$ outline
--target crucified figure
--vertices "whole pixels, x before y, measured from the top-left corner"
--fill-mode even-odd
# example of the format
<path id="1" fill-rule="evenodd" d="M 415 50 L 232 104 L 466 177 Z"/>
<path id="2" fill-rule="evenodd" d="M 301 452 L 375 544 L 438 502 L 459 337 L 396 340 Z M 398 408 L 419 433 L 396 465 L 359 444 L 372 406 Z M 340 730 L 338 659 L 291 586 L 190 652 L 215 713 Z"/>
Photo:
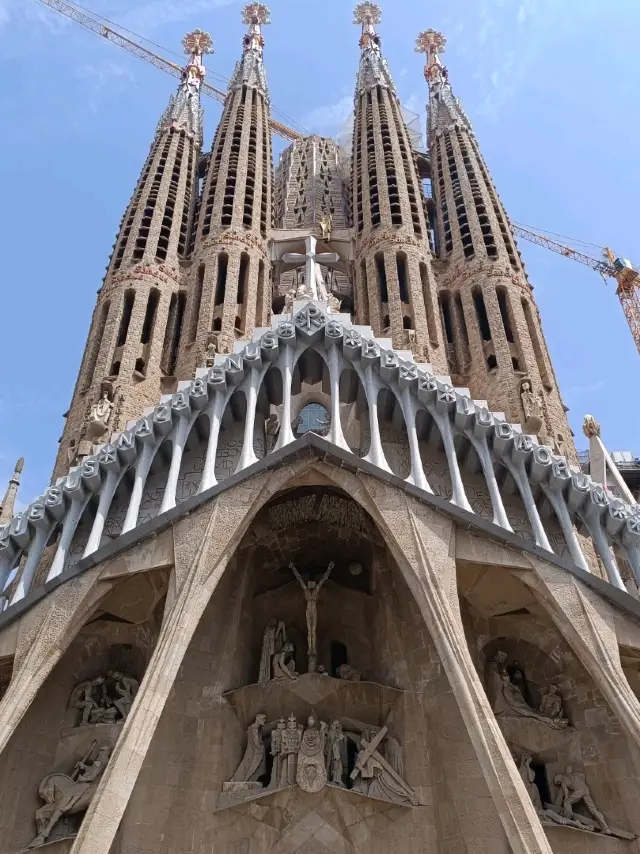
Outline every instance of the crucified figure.
<path id="1" fill-rule="evenodd" d="M 306 584 L 298 572 L 292 561 L 289 566 L 302 588 L 305 596 L 306 604 L 306 615 L 308 650 L 309 672 L 314 672 L 316 665 L 316 654 L 317 604 L 319 591 L 329 576 L 334 566 L 334 562 L 332 560 L 328 565 L 327 569 L 319 582 L 311 580 Z"/>

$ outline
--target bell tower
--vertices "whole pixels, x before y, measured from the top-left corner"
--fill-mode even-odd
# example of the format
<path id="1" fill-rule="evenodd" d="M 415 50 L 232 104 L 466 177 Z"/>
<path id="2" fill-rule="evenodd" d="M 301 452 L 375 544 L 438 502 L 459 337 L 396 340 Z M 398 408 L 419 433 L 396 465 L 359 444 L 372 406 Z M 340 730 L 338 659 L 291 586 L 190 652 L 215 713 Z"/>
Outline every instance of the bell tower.
<path id="1" fill-rule="evenodd" d="M 449 370 L 459 384 L 469 386 L 474 397 L 488 400 L 493 409 L 502 409 L 510 421 L 523 424 L 524 429 L 543 438 L 560 453 L 574 455 L 572 435 L 541 326 L 540 317 L 508 217 L 499 198 L 466 113 L 453 91 L 440 57 L 447 43 L 443 35 L 429 28 L 418 36 L 415 50 L 426 54 L 425 77 L 429 88 L 428 137 L 436 227 L 437 254 L 444 266 L 438 277 L 438 299 L 447 345 Z"/>
<path id="2" fill-rule="evenodd" d="M 382 20 L 380 7 L 369 1 L 355 6 L 353 22 L 361 26 L 361 55 L 356 87 L 352 179 L 353 222 L 356 242 L 355 257 L 356 280 L 355 299 L 357 323 L 371 325 L 376 335 L 391 335 L 394 347 L 412 349 L 417 358 L 432 363 L 436 371 L 446 371 L 446 358 L 441 325 L 438 320 L 436 286 L 431 264 L 423 194 L 406 126 L 389 68 L 381 50 L 381 41 L 375 26 Z"/>
<path id="3" fill-rule="evenodd" d="M 56 477 L 91 452 L 95 443 L 107 440 L 109 434 L 120 429 L 147 406 L 153 405 L 164 391 L 163 379 L 173 377 L 184 302 L 181 286 L 181 264 L 186 257 L 194 207 L 198 165 L 202 141 L 202 112 L 200 104 L 200 87 L 205 75 L 202 56 L 213 51 L 211 37 L 200 30 L 194 30 L 183 38 L 184 49 L 189 58 L 176 94 L 172 96 L 160 120 L 139 180 L 121 223 L 103 285 L 99 291 L 84 354 L 62 437 L 54 471 Z"/>

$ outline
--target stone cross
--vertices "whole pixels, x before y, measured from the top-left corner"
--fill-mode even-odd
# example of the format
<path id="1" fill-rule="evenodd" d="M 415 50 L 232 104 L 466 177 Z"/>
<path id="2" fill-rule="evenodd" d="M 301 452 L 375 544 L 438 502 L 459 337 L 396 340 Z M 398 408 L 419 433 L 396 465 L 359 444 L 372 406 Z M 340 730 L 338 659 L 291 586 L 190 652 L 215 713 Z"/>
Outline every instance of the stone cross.
<path id="1" fill-rule="evenodd" d="M 328 265 L 338 263 L 339 255 L 333 252 L 325 253 L 316 253 L 316 246 L 317 240 L 312 234 L 305 239 L 305 253 L 285 253 L 282 259 L 285 263 L 300 266 L 305 265 L 305 283 L 312 299 L 317 300 L 321 299 L 326 300 L 327 295 L 323 284 L 322 288 L 323 294 L 319 294 L 318 285 L 321 278 L 317 265 L 321 264 Z"/>

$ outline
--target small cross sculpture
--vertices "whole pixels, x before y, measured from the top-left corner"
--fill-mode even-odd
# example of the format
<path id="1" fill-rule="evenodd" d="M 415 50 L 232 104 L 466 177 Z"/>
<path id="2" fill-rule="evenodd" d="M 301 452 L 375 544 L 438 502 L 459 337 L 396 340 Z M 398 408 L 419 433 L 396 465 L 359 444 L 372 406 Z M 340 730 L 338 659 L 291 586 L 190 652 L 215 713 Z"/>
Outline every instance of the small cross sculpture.
<path id="1" fill-rule="evenodd" d="M 440 33 L 430 28 L 420 33 L 416 40 L 415 51 L 419 53 L 434 54 L 440 54 L 445 52 L 447 39 Z"/>
<path id="2" fill-rule="evenodd" d="M 185 54 L 190 55 L 198 55 L 211 54 L 214 52 L 212 39 L 209 33 L 203 31 L 198 28 L 184 36 L 182 42 Z"/>
<path id="3" fill-rule="evenodd" d="M 245 6 L 242 11 L 242 19 L 244 24 L 249 25 L 266 25 L 271 23 L 270 11 L 268 7 L 261 3 L 250 3 Z"/>
<path id="4" fill-rule="evenodd" d="M 356 5 L 354 11 L 353 24 L 371 25 L 380 24 L 382 17 L 382 12 L 380 6 L 367 0 Z"/>

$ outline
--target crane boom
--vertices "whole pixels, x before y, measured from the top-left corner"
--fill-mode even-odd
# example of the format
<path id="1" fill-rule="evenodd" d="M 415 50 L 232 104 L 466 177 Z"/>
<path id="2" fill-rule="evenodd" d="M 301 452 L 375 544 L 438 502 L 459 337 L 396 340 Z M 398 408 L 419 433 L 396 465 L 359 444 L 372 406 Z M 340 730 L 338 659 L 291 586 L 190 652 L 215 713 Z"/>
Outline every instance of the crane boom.
<path id="1" fill-rule="evenodd" d="M 89 31 L 102 37 L 157 68 L 170 74 L 180 80 L 182 74 L 182 68 L 176 64 L 155 53 L 96 19 L 77 7 L 63 0 L 38 0 L 43 4 L 79 24 Z M 303 138 L 303 134 L 288 127 L 274 119 L 270 119 L 270 125 L 273 132 L 279 136 L 290 141 L 294 141 Z M 200 90 L 221 103 L 225 102 L 226 94 L 204 81 Z"/>
<path id="2" fill-rule="evenodd" d="M 629 261 L 617 257 L 608 247 L 603 249 L 603 259 L 598 259 L 564 245 L 546 236 L 519 225 L 512 225 L 514 233 L 522 238 L 583 264 L 598 272 L 605 278 L 613 278 L 617 283 L 616 292 L 633 338 L 640 354 L 640 271 L 634 267 Z"/>

